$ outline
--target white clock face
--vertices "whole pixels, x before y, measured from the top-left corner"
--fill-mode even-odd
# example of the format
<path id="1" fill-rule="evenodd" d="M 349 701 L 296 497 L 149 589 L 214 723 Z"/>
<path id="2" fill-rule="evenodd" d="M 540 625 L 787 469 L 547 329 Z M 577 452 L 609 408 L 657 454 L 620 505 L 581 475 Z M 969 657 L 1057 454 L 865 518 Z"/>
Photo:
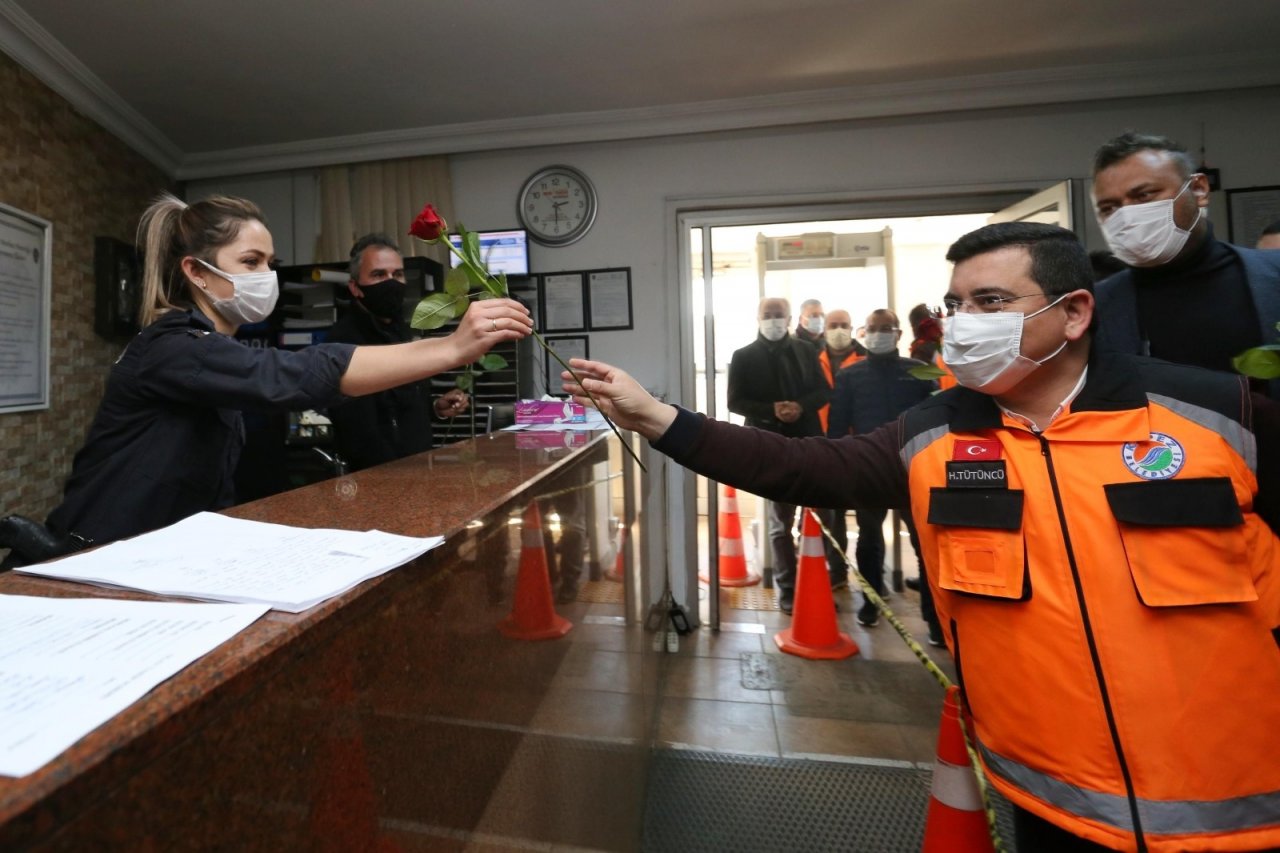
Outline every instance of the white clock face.
<path id="1" fill-rule="evenodd" d="M 521 221 L 534 239 L 548 245 L 563 245 L 580 239 L 590 228 L 595 218 L 596 202 L 594 189 L 584 175 L 566 167 L 551 167 L 536 173 L 524 186 L 519 200 Z"/>

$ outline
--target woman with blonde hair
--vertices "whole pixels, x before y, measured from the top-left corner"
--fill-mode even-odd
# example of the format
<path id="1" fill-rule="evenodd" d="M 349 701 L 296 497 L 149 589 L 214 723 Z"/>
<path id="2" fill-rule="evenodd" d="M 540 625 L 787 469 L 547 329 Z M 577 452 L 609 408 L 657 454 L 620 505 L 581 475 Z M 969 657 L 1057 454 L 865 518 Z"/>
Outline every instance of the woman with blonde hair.
<path id="1" fill-rule="evenodd" d="M 50 514 L 46 526 L 69 549 L 84 541 L 103 543 L 165 526 L 200 511 L 224 508 L 235 502 L 232 477 L 243 441 L 242 409 L 298 410 L 327 407 L 345 398 L 382 391 L 475 361 L 494 345 L 526 336 L 532 328 L 528 310 L 510 298 L 474 302 L 451 335 L 380 347 L 322 343 L 299 351 L 245 347 L 232 337 L 240 325 L 262 321 L 270 315 L 278 295 L 272 239 L 259 208 L 244 199 L 218 196 L 189 204 L 165 194 L 142 215 L 139 231 L 144 250 L 140 330 L 111 368 L 103 400 L 83 448 L 76 454 L 62 503 Z"/>

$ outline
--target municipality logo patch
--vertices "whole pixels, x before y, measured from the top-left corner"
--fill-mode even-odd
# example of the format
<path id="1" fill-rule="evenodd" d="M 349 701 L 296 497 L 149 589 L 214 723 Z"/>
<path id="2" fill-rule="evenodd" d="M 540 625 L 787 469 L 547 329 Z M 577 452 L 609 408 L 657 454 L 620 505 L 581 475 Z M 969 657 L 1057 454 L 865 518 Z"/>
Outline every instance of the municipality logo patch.
<path id="1" fill-rule="evenodd" d="M 1185 453 L 1180 443 L 1167 434 L 1152 432 L 1148 442 L 1129 442 L 1122 447 L 1122 459 L 1129 470 L 1139 477 L 1148 480 L 1158 480 L 1171 478 L 1179 472 L 1185 460 Z"/>

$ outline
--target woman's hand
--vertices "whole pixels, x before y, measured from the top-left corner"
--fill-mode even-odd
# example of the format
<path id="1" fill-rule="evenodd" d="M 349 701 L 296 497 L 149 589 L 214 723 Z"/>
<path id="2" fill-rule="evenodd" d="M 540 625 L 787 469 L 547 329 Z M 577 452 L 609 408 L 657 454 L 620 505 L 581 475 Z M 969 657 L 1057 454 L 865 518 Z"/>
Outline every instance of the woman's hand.
<path id="1" fill-rule="evenodd" d="M 457 366 L 465 365 L 477 360 L 497 344 L 525 337 L 532 332 L 533 326 L 529 311 L 517 301 L 507 298 L 477 300 L 468 307 L 457 328 L 447 339 L 458 351 Z"/>
<path id="2" fill-rule="evenodd" d="M 590 392 L 601 411 L 622 428 L 633 430 L 652 441 L 664 434 L 676 416 L 676 409 L 655 399 L 627 373 L 606 363 L 574 358 L 568 363 L 583 381 L 580 386 L 570 372 L 562 372 L 563 390 L 574 396 L 575 402 L 590 406 L 593 402 L 584 391 Z"/>

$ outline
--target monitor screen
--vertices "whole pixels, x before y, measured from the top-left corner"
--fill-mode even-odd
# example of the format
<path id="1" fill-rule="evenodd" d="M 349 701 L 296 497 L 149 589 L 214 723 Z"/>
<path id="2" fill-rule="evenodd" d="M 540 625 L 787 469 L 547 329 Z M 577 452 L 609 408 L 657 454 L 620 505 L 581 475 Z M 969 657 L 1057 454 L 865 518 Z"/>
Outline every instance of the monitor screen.
<path id="1" fill-rule="evenodd" d="M 481 257 L 490 272 L 494 274 L 505 273 L 509 276 L 518 275 L 527 275 L 529 271 L 528 233 L 522 229 L 502 230 L 476 232 L 479 239 Z M 456 247 L 461 247 L 461 237 L 456 234 L 449 234 L 449 240 Z M 450 253 L 450 263 L 453 268 L 460 264 L 458 256 Z"/>

